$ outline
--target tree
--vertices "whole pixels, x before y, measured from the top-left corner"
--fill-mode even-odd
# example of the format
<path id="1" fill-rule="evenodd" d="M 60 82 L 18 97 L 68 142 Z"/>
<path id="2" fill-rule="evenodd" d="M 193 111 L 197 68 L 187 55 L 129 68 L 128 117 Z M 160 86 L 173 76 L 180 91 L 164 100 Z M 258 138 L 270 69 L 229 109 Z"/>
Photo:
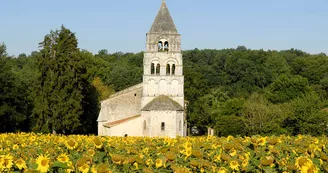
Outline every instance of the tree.
<path id="1" fill-rule="evenodd" d="M 282 122 L 286 116 L 286 112 L 278 105 L 274 105 L 270 103 L 269 102 L 264 96 L 257 93 L 253 93 L 250 97 L 245 103 L 243 109 L 242 115 L 245 126 L 245 130 L 248 136 L 249 135 L 263 134 L 261 135 L 279 134 L 284 133 L 283 129 L 281 127 Z"/>
<path id="2" fill-rule="evenodd" d="M 111 86 L 107 86 L 103 84 L 103 83 L 99 77 L 96 77 L 92 82 L 92 84 L 96 89 L 99 94 L 98 100 L 100 101 L 105 99 L 109 97 L 110 95 L 114 93 L 114 91 Z"/>
<path id="3" fill-rule="evenodd" d="M 284 74 L 280 76 L 268 87 L 267 96 L 267 97 L 271 102 L 276 103 L 283 103 L 293 99 L 307 92 L 308 88 L 308 81 L 307 79 L 300 76 L 297 76 L 287 75 Z"/>
<path id="4" fill-rule="evenodd" d="M 68 29 L 62 26 L 60 30 L 52 31 L 47 35 L 45 36 L 44 41 L 40 43 L 41 51 L 36 61 L 39 72 L 38 77 L 38 82 L 35 89 L 36 94 L 35 97 L 35 106 L 33 110 L 33 115 L 35 122 L 34 130 L 46 132 L 56 131 L 62 133 L 69 133 L 78 132 L 83 120 L 79 117 L 83 114 L 83 98 L 84 100 L 83 90 L 86 84 L 86 75 L 85 77 L 86 70 L 81 61 L 80 53 L 78 47 L 78 42 L 74 33 L 73 33 Z"/>
<path id="5" fill-rule="evenodd" d="M 3 43 L 0 47 L 0 121 L 0 132 L 11 132 L 28 130 L 24 123 L 27 118 L 27 101 L 26 88 L 20 80 L 15 75 L 12 71 L 12 66 L 11 64 L 12 58 L 8 57 L 7 58 L 6 47 Z"/>
<path id="6" fill-rule="evenodd" d="M 328 112 L 323 110 L 327 105 L 327 100 L 321 97 L 316 93 L 312 91 L 297 98 L 287 104 L 288 108 L 290 112 L 286 118 L 283 123 L 283 127 L 287 129 L 291 135 L 295 135 L 302 134 L 306 134 L 318 136 L 323 134 L 327 136 L 328 130 L 327 132 L 328 118 Z"/>

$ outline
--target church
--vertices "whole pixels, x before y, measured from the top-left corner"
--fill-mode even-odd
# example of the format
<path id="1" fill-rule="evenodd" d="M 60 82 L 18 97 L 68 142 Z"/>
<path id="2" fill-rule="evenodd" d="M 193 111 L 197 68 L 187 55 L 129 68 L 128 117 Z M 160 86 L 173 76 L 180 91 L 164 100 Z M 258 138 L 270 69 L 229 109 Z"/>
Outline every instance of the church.
<path id="1" fill-rule="evenodd" d="M 181 36 L 178 32 L 166 4 L 165 0 L 162 0 L 162 4 L 149 32 L 146 35 L 146 48 L 143 60 L 143 82 L 139 84 L 123 90 L 111 95 L 108 99 L 101 101 L 101 108 L 98 119 L 98 135 L 103 136 L 137 136 L 160 137 L 167 137 L 186 136 L 187 132 L 187 123 L 185 111 L 184 88 L 183 63 L 181 49 Z"/>

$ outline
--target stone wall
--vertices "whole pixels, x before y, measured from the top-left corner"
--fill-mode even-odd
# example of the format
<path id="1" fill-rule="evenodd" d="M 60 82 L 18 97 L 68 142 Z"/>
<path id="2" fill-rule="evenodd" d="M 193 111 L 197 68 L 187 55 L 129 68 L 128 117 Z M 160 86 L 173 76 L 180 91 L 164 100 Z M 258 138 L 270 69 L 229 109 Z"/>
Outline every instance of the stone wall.
<path id="1" fill-rule="evenodd" d="M 141 117 L 139 117 L 134 119 L 133 119 L 126 122 L 122 123 L 110 128 L 108 128 L 107 136 L 122 136 L 122 137 L 126 135 L 129 136 L 142 136 Z"/>
<path id="2" fill-rule="evenodd" d="M 154 136 L 162 137 L 166 136 L 170 137 L 175 138 L 177 135 L 182 136 L 183 132 L 183 127 L 180 132 L 181 133 L 177 133 L 178 122 L 182 119 L 183 119 L 183 112 L 182 114 L 177 112 L 178 111 L 142 111 L 142 122 L 146 120 L 147 126 L 146 131 L 144 128 L 143 131 L 143 135 L 145 136 L 156 137 Z M 165 124 L 165 130 L 161 130 L 161 123 L 164 122 Z"/>
<path id="3" fill-rule="evenodd" d="M 98 119 L 98 135 L 102 135 L 107 133 L 103 126 L 104 123 L 114 121 L 141 114 L 141 109 L 142 87 L 142 83 L 137 85 L 136 85 L 114 94 L 107 99 L 101 102 L 101 108 Z"/>

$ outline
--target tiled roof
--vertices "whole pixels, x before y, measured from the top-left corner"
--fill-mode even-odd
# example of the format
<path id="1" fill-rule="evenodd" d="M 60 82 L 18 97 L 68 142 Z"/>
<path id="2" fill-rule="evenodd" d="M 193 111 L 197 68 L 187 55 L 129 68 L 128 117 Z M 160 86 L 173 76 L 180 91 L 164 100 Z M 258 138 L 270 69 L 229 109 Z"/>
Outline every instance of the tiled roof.
<path id="1" fill-rule="evenodd" d="M 109 122 L 103 125 L 104 126 L 110 128 L 118 125 L 125 122 L 135 119 L 141 116 L 142 115 L 137 115 L 130 117 L 126 118 L 111 122 Z"/>
<path id="2" fill-rule="evenodd" d="M 154 99 L 149 103 L 142 109 L 143 111 L 160 110 L 180 111 L 183 111 L 183 109 L 181 105 L 167 96 L 162 95 Z"/>
<path id="3" fill-rule="evenodd" d="M 165 33 L 176 34 L 178 33 L 176 27 L 170 14 L 166 4 L 165 1 L 163 1 L 159 11 L 152 26 L 150 30 L 150 33 Z"/>

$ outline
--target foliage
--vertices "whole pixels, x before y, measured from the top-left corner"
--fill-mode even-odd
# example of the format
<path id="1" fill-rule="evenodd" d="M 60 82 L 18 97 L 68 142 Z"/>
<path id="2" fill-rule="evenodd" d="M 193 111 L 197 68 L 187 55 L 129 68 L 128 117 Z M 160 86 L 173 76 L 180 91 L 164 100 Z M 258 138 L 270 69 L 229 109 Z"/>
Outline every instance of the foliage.
<path id="1" fill-rule="evenodd" d="M 12 58 L 7 57 L 6 48 L 3 43 L 0 47 L 0 120 L 1 118 L 0 125 L 0 132 L 5 132 L 24 131 L 28 130 L 24 123 L 26 122 L 28 110 L 27 112 L 27 101 L 26 97 L 27 97 L 26 87 L 22 81 L 11 71 L 11 64 Z"/>
<path id="2" fill-rule="evenodd" d="M 279 51 L 271 50 L 254 50 L 248 49 L 244 46 L 239 46 L 235 49 L 226 49 L 220 50 L 208 49 L 202 50 L 196 49 L 183 51 L 185 99 L 188 106 L 186 112 L 190 135 L 205 135 L 209 127 L 216 129 L 216 133 L 220 136 L 235 135 L 252 135 L 256 134 L 269 135 L 288 134 L 292 135 L 303 134 L 319 135 L 328 133 L 324 130 L 327 124 L 327 114 L 328 102 L 326 98 L 328 97 L 328 57 L 324 54 L 312 55 L 297 49 Z M 44 40 L 40 45 L 42 50 L 33 52 L 29 55 L 21 54 L 16 57 L 7 56 L 5 44 L 0 45 L 1 68 L 0 73 L 0 115 L 3 120 L 0 128 L 2 132 L 23 131 L 37 131 L 50 132 L 54 130 L 60 133 L 79 133 L 88 134 L 97 132 L 97 117 L 99 113 L 99 101 L 107 98 L 113 93 L 142 82 L 143 66 L 143 52 L 135 53 L 125 53 L 121 52 L 111 53 L 104 49 L 95 54 L 88 51 L 79 49 L 76 35 L 63 26 L 61 29 L 46 35 Z"/>
<path id="3" fill-rule="evenodd" d="M 78 43 L 74 33 L 62 26 L 60 30 L 52 31 L 47 35 L 45 36 L 44 41 L 40 44 L 41 50 L 40 54 L 36 59 L 38 71 L 38 82 L 35 86 L 35 95 L 33 115 L 35 122 L 34 130 L 47 132 L 58 131 L 61 133 L 69 133 L 78 132 L 78 129 L 82 124 L 80 117 L 83 113 L 83 108 L 84 90 L 86 86 L 85 77 L 86 70 L 81 63 L 81 59 L 79 54 Z"/>
<path id="4" fill-rule="evenodd" d="M 274 103 L 283 103 L 291 100 L 305 93 L 306 93 L 308 85 L 308 81 L 307 79 L 300 76 L 288 76 L 284 74 L 280 76 L 268 87 L 268 91 L 267 96 L 270 101 Z"/>

